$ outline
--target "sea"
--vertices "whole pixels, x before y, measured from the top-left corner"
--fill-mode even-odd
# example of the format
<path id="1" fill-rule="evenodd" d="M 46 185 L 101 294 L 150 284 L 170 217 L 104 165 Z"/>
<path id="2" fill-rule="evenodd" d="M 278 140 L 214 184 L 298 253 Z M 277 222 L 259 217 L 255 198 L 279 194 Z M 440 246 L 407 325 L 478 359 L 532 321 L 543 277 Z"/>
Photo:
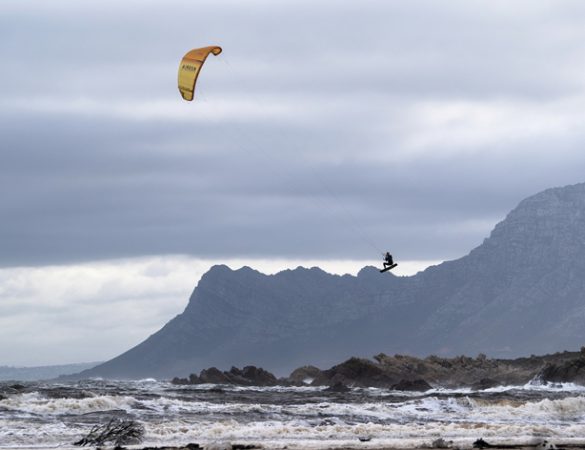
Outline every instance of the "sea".
<path id="1" fill-rule="evenodd" d="M 144 442 L 128 448 L 152 446 L 181 446 L 192 442 L 211 449 L 229 448 L 233 445 L 255 445 L 266 449 L 397 448 L 414 448 L 438 446 L 469 448 L 480 438 L 492 445 L 538 445 L 546 441 L 549 446 L 585 444 L 585 387 L 569 384 L 549 384 L 531 383 L 524 386 L 504 386 L 483 390 L 459 389 L 435 389 L 422 393 L 403 392 L 378 388 L 353 388 L 348 392 L 330 392 L 322 387 L 245 387 L 218 385 L 179 385 L 148 379 L 139 381 L 92 380 L 79 382 L 50 383 L 46 382 L 0 383 L 0 448 L 18 449 L 77 448 L 72 444 L 81 439 L 96 425 L 103 425 L 111 419 L 132 420 L 141 423 L 145 428 Z"/>

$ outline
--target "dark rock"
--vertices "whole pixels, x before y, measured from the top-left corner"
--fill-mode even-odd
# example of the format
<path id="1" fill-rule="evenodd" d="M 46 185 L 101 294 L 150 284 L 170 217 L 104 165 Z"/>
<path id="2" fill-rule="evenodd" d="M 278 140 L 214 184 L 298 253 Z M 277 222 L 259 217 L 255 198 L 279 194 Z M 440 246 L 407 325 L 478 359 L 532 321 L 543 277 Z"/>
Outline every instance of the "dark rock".
<path id="1" fill-rule="evenodd" d="M 303 366 L 293 371 L 288 378 L 291 383 L 298 385 L 303 385 L 310 384 L 317 378 L 321 375 L 321 370 L 314 366 Z"/>
<path id="2" fill-rule="evenodd" d="M 238 375 L 227 371 L 222 373 L 225 375 L 228 380 L 228 384 L 238 385 L 243 386 L 252 386 L 253 382 L 240 375 Z"/>
<path id="3" fill-rule="evenodd" d="M 335 384 L 325 389 L 324 391 L 329 392 L 335 392 L 340 393 L 352 391 L 350 390 L 352 389 L 340 382 L 336 382 Z"/>
<path id="4" fill-rule="evenodd" d="M 288 378 L 284 377 L 281 377 L 277 379 L 276 385 L 279 386 L 287 387 L 294 386 L 300 386 L 298 385 L 300 384 L 291 382 Z"/>
<path id="5" fill-rule="evenodd" d="M 481 449 L 494 447 L 492 445 L 483 440 L 483 438 L 480 438 L 473 443 L 473 448 L 477 448 Z"/>
<path id="6" fill-rule="evenodd" d="M 199 376 L 191 374 L 188 379 L 175 377 L 171 382 L 178 385 L 191 384 L 202 384 L 206 383 L 215 384 L 231 384 L 249 386 L 270 386 L 277 385 L 279 381 L 273 374 L 263 369 L 252 366 L 247 366 L 242 369 L 233 366 L 229 371 L 223 372 L 214 367 L 208 369 L 202 370 Z"/>
<path id="7" fill-rule="evenodd" d="M 394 380 L 388 376 L 380 365 L 369 360 L 357 358 L 350 358 L 350 359 L 332 368 L 321 372 L 318 377 L 312 384 L 321 385 L 325 384 L 330 385 L 340 382 L 344 384 L 354 384 L 359 386 L 388 387 L 392 385 Z"/>
<path id="8" fill-rule="evenodd" d="M 243 371 L 238 368 L 234 366 L 232 366 L 229 372 L 228 371 L 229 375 L 239 377 L 239 376 L 243 376 Z"/>
<path id="9" fill-rule="evenodd" d="M 450 442 L 445 441 L 443 438 L 439 438 L 432 442 L 431 447 L 433 448 L 444 449 L 448 448 L 452 445 L 453 441 L 448 441 Z"/>
<path id="10" fill-rule="evenodd" d="M 271 373 L 261 368 L 258 368 L 254 366 L 246 366 L 242 371 L 242 375 L 245 379 L 250 381 L 252 385 L 257 386 L 272 386 L 277 384 L 277 378 Z"/>
<path id="11" fill-rule="evenodd" d="M 323 419 L 319 424 L 319 426 L 331 426 L 336 425 L 336 422 L 330 419 Z"/>
<path id="12" fill-rule="evenodd" d="M 574 360 L 565 361 L 559 364 L 547 364 L 542 370 L 538 377 L 543 381 L 548 382 L 568 382 L 585 384 L 585 358 L 572 359 Z"/>
<path id="13" fill-rule="evenodd" d="M 202 370 L 199 377 L 202 383 L 219 384 L 231 384 L 230 378 L 226 374 L 215 367 L 210 367 L 212 368 Z"/>
<path id="14" fill-rule="evenodd" d="M 189 377 L 189 383 L 192 384 L 201 384 L 201 381 L 199 377 L 195 374 L 190 374 Z"/>
<path id="15" fill-rule="evenodd" d="M 432 386 L 428 384 L 425 380 L 421 379 L 410 380 L 406 380 L 402 379 L 399 383 L 392 385 L 392 389 L 396 390 L 405 391 L 418 391 L 423 392 L 432 389 Z"/>
<path id="16" fill-rule="evenodd" d="M 194 443 L 190 443 L 185 446 L 174 446 L 152 447 L 144 447 L 139 450 L 201 450 L 205 448 L 203 447 L 202 447 L 198 444 Z M 114 450 L 118 450 L 117 446 Z M 120 449 L 124 449 L 124 447 L 120 447 Z"/>
<path id="17" fill-rule="evenodd" d="M 471 384 L 471 388 L 474 390 L 483 390 L 492 388 L 501 385 L 501 383 L 497 382 L 497 381 L 490 378 L 483 378 Z"/>
<path id="18" fill-rule="evenodd" d="M 253 444 L 247 444 L 249 445 L 243 444 L 232 444 L 231 448 L 233 449 L 231 450 L 246 450 L 259 449 L 260 447 Z"/>
<path id="19" fill-rule="evenodd" d="M 369 436 L 360 436 L 362 437 L 358 437 L 359 441 L 363 442 L 367 442 L 371 441 L 371 437 Z"/>
<path id="20" fill-rule="evenodd" d="M 498 385 L 525 384 L 537 375 L 546 361 L 559 363 L 579 359 L 578 352 L 566 354 L 562 353 L 531 358 L 519 358 L 514 360 L 492 359 L 485 357 L 470 358 L 459 356 L 452 358 L 443 358 L 433 355 L 423 359 L 402 355 L 388 356 L 384 354 L 380 354 L 375 357 L 381 368 L 389 377 L 394 379 L 394 384 L 401 380 L 423 379 L 433 386 L 452 388 L 475 385 L 475 389 L 483 389 Z"/>
<path id="21" fill-rule="evenodd" d="M 272 386 L 277 384 L 278 380 L 273 374 L 261 368 L 253 366 L 245 366 L 242 370 L 239 369 L 233 366 L 229 372 L 224 372 L 224 375 L 229 379 L 232 384 L 254 386 Z"/>
<path id="22" fill-rule="evenodd" d="M 229 371 L 222 372 L 213 367 L 201 372 L 201 376 L 191 375 L 188 380 L 184 378 L 174 378 L 172 382 L 176 384 L 196 384 L 201 383 L 232 384 L 249 386 L 296 385 L 307 385 L 303 381 L 313 379 L 311 386 L 334 386 L 338 383 L 346 386 L 385 387 L 407 391 L 427 391 L 434 386 L 451 387 L 470 387 L 476 390 L 482 390 L 502 385 L 524 384 L 535 378 L 550 382 L 572 382 L 585 384 L 585 358 L 581 352 L 562 352 L 553 354 L 508 360 L 492 359 L 480 354 L 476 359 L 460 356 L 452 358 L 443 358 L 433 355 L 425 358 L 403 355 L 388 356 L 382 353 L 375 356 L 375 361 L 357 358 L 351 358 L 342 363 L 323 371 L 313 366 L 304 366 L 292 372 L 289 378 L 276 379 L 274 375 L 264 369 L 253 366 L 247 366 L 242 369 L 233 366 Z"/>

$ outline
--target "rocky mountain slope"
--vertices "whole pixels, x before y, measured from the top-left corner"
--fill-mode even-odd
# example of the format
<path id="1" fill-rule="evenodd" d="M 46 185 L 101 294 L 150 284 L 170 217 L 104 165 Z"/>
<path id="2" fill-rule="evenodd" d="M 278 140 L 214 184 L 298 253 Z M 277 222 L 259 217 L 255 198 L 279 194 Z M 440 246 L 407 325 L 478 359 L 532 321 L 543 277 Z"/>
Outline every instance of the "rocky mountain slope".
<path id="1" fill-rule="evenodd" d="M 585 341 L 585 183 L 544 191 L 521 202 L 492 232 L 482 244 L 460 259 L 434 266 L 412 277 L 397 277 L 390 274 L 380 275 L 376 268 L 366 267 L 355 277 L 330 275 L 317 268 L 288 270 L 274 275 L 264 275 L 249 268 L 233 271 L 224 266 L 213 267 L 201 280 L 192 295 L 185 311 L 139 345 L 118 357 L 82 374 L 86 376 L 123 377 L 169 377 L 189 374 L 211 366 L 221 367 L 257 365 L 283 375 L 298 366 L 309 364 L 326 367 L 353 355 L 368 356 L 382 352 L 421 355 L 476 355 L 481 352 L 493 357 L 511 357 L 533 353 L 542 354 L 564 349 L 578 349 Z"/>

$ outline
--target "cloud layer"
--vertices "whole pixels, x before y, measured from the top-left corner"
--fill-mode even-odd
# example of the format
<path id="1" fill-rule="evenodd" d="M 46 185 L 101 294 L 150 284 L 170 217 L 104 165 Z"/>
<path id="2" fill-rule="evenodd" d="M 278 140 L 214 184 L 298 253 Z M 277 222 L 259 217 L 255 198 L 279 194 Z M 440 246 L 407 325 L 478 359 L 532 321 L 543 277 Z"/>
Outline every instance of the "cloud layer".
<path id="1" fill-rule="evenodd" d="M 251 264 L 249 259 L 208 260 L 176 255 L 111 260 L 69 265 L 0 269 L 0 365 L 28 366 L 58 364 L 79 361 L 102 361 L 110 359 L 138 344 L 184 310 L 192 290 L 202 275 L 214 264 L 224 263 L 235 269 Z M 356 273 L 368 262 L 361 261 L 277 260 L 253 260 L 252 267 L 265 273 L 273 273 L 300 265 L 308 267 L 317 266 L 331 273 Z M 436 261 L 401 262 L 397 274 L 412 274 Z"/>
<path id="2" fill-rule="evenodd" d="M 480 242 L 494 224 L 523 197 L 548 187 L 583 181 L 585 30 L 585 5 L 578 1 L 508 2 L 501 1 L 403 2 L 254 2 L 245 5 L 235 2 L 77 2 L 60 0 L 47 7 L 44 2 L 3 2 L 1 20 L 0 130 L 2 137 L 0 177 L 2 220 L 0 224 L 1 264 L 9 267 L 181 252 L 199 256 L 362 258 L 389 247 L 405 259 L 446 259 L 461 255 Z M 220 43 L 225 53 L 207 62 L 194 104 L 181 101 L 175 86 L 177 61 L 191 46 Z"/>

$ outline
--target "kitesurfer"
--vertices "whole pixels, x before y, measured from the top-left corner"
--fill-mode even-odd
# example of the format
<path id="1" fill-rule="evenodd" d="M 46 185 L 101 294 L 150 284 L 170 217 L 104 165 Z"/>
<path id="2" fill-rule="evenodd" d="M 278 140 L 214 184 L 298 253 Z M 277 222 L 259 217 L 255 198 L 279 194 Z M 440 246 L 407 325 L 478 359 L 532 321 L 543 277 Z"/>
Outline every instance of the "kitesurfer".
<path id="1" fill-rule="evenodd" d="M 386 252 L 384 256 L 384 264 L 383 262 L 384 268 L 386 268 L 395 264 L 394 263 L 392 255 L 388 252 Z"/>

